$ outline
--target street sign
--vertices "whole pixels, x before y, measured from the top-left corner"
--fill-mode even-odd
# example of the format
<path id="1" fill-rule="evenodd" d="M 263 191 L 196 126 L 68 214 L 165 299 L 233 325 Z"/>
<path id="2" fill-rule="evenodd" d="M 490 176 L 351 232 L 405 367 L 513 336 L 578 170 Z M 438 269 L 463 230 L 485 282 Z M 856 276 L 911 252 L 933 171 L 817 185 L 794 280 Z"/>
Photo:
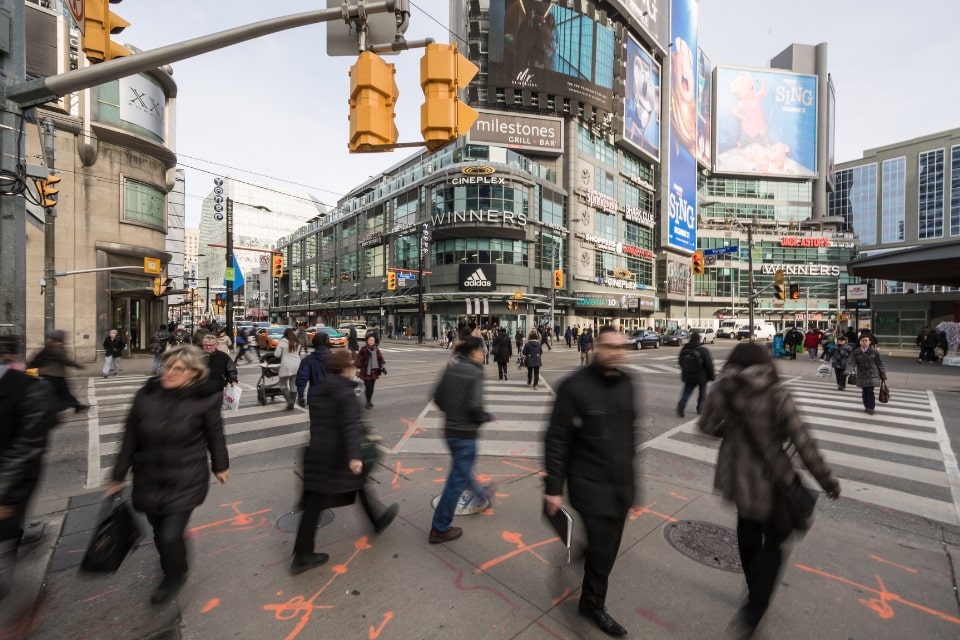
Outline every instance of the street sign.
<path id="1" fill-rule="evenodd" d="M 739 246 L 727 246 L 725 247 L 716 248 L 708 249 L 704 249 L 703 252 L 704 256 L 713 256 L 734 253 L 739 253 Z"/>
<path id="2" fill-rule="evenodd" d="M 704 266 L 715 266 L 717 262 L 717 255 L 704 255 Z"/>
<path id="3" fill-rule="evenodd" d="M 513 294 L 513 299 L 516 300 L 522 300 L 523 298 L 523 292 L 521 291 L 515 291 Z"/>
<path id="4" fill-rule="evenodd" d="M 64 4 L 66 5 L 70 12 L 81 33 L 85 33 L 85 22 L 84 18 L 85 14 L 85 0 L 65 0 Z"/>
<path id="5" fill-rule="evenodd" d="M 144 273 L 151 274 L 161 274 L 161 264 L 160 259 L 156 258 L 144 257 Z"/>

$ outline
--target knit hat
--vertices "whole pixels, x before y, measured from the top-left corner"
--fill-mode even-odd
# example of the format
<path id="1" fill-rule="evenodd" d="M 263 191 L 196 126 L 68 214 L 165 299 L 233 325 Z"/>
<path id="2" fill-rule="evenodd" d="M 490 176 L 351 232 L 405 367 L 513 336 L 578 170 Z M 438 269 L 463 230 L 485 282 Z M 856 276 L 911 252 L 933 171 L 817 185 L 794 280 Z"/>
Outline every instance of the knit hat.
<path id="1" fill-rule="evenodd" d="M 51 341 L 64 342 L 66 335 L 63 330 L 52 330 L 47 333 L 47 339 Z"/>

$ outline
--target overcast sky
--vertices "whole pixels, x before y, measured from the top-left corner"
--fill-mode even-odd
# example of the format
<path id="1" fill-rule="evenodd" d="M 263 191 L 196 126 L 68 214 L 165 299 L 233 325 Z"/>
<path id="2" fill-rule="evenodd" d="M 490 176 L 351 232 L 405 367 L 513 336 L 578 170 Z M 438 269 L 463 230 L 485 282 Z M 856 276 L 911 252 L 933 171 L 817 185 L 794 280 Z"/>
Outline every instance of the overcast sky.
<path id="1" fill-rule="evenodd" d="M 326 56 L 326 24 L 278 33 L 172 65 L 179 92 L 176 113 L 176 147 L 181 165 L 187 169 L 187 225 L 198 226 L 201 199 L 209 193 L 215 175 L 246 176 L 254 180 L 307 190 L 329 206 L 353 186 L 401 161 L 411 150 L 377 154 L 349 154 L 346 148 L 350 57 Z M 836 162 L 860 158 L 863 150 L 959 126 L 956 107 L 960 102 L 960 84 L 946 79 L 953 65 L 955 28 L 960 18 L 960 3 L 949 0 L 812 0 L 792 3 L 766 0 L 702 0 L 700 18 L 700 45 L 715 64 L 767 67 L 771 58 L 791 43 L 829 43 L 829 66 L 837 91 Z M 285 2 L 189 0 L 128 0 L 111 8 L 132 25 L 114 38 L 146 50 L 268 18 L 324 8 L 324 0 L 289 0 Z M 389 57 L 398 67 L 397 124 L 402 142 L 420 141 L 419 110 L 422 99 L 419 82 L 420 49 Z M 412 14 L 407 39 L 431 38 L 447 43 L 447 0 L 411 0 Z"/>

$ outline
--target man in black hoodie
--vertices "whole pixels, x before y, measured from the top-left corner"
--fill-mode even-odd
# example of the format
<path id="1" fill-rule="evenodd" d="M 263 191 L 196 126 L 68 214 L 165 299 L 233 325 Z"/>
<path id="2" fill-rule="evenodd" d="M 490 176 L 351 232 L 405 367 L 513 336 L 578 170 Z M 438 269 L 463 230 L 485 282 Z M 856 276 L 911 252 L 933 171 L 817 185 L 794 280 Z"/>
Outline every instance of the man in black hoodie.
<path id="1" fill-rule="evenodd" d="M 694 330 L 687 344 L 683 346 L 678 357 L 681 370 L 681 376 L 684 387 L 677 409 L 678 417 L 684 417 L 685 408 L 694 388 L 698 388 L 698 395 L 696 409 L 698 414 L 700 413 L 707 395 L 707 382 L 715 379 L 715 373 L 714 366 L 710 352 L 701 342 L 700 334 Z"/>

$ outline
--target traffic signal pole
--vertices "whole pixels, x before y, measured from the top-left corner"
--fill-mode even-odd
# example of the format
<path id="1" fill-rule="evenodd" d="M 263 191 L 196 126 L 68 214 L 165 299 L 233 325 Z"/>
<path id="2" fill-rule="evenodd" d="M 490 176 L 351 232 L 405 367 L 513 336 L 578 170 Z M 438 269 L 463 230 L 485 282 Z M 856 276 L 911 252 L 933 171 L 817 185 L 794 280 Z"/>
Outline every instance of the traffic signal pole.
<path id="1" fill-rule="evenodd" d="M 55 251 L 56 244 L 55 230 L 56 212 L 55 207 L 44 206 L 44 337 L 56 328 L 56 294 Z M 42 145 L 44 158 L 48 173 L 52 175 L 54 169 L 55 155 L 55 127 L 52 119 L 44 119 L 43 124 L 43 130 Z"/>

